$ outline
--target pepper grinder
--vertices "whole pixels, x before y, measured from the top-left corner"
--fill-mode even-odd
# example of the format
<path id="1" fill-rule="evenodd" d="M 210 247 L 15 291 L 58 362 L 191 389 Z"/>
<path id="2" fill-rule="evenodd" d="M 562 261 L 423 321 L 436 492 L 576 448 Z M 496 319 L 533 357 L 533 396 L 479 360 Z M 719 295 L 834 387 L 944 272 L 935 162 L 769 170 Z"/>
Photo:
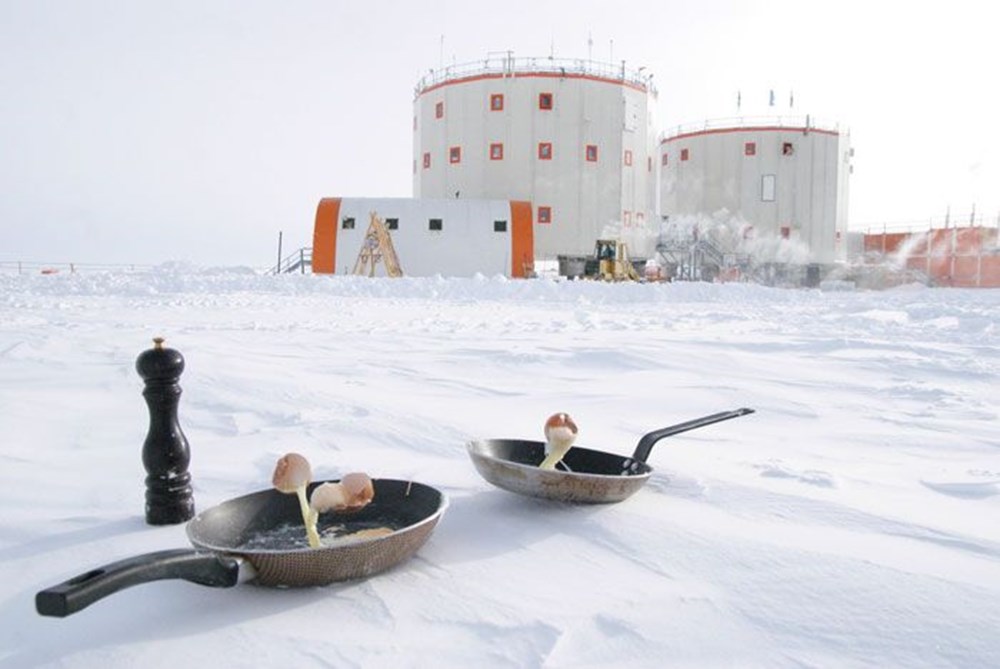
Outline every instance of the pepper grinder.
<path id="1" fill-rule="evenodd" d="M 188 520 L 194 516 L 194 502 L 189 469 L 190 455 L 189 444 L 178 423 L 177 412 L 181 388 L 177 382 L 184 369 L 184 359 L 179 351 L 163 347 L 164 339 L 156 336 L 153 340 L 154 347 L 141 353 L 136 360 L 136 370 L 146 383 L 143 395 L 148 406 L 150 419 L 148 434 L 143 445 L 142 458 L 146 472 L 145 516 L 147 524 L 156 525 L 177 524 Z"/>

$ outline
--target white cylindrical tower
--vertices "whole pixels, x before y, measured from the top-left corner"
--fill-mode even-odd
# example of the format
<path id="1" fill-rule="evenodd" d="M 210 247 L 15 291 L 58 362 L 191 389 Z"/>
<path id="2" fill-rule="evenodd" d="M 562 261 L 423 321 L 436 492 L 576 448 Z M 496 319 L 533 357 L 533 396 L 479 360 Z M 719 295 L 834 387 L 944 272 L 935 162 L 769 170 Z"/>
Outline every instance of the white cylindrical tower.
<path id="1" fill-rule="evenodd" d="M 749 225 L 748 233 L 757 237 L 796 242 L 808 248 L 808 263 L 829 263 L 846 260 L 847 251 L 847 226 L 848 182 L 852 153 L 849 134 L 833 123 L 817 122 L 809 117 L 787 117 L 740 117 L 675 128 L 667 132 L 660 144 L 660 213 L 667 221 L 690 215 L 712 216 L 724 209 Z"/>
<path id="2" fill-rule="evenodd" d="M 620 223 L 623 229 L 645 225 L 651 216 L 655 137 L 650 110 L 656 94 L 648 74 L 641 70 L 583 60 L 544 58 L 514 58 L 509 55 L 431 72 L 415 88 L 413 128 L 413 193 L 419 198 L 468 197 L 532 201 L 534 207 L 535 249 L 537 257 L 590 253 L 606 225 Z"/>

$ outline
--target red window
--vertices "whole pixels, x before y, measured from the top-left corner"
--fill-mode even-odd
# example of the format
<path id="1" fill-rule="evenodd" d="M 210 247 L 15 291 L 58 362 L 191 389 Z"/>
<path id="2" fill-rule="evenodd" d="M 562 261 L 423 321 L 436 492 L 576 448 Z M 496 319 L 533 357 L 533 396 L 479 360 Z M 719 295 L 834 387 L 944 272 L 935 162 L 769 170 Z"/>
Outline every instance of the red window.
<path id="1" fill-rule="evenodd" d="M 661 165 L 665 167 L 668 163 L 668 155 L 666 152 L 662 155 L 661 160 Z"/>
<path id="2" fill-rule="evenodd" d="M 538 206 L 537 219 L 538 223 L 543 224 L 551 224 L 551 207 L 547 206 Z"/>
<path id="3" fill-rule="evenodd" d="M 491 94 L 490 99 L 490 111 L 502 111 L 504 108 L 504 98 L 503 94 Z"/>
<path id="4" fill-rule="evenodd" d="M 756 146 L 755 142 L 746 142 L 744 145 L 744 152 L 745 156 L 754 156 L 756 152 Z"/>
<path id="5" fill-rule="evenodd" d="M 544 110 L 551 110 L 553 107 L 553 93 L 539 93 L 538 104 L 539 109 Z"/>
<path id="6" fill-rule="evenodd" d="M 538 143 L 538 160 L 551 160 L 552 156 L 552 143 Z"/>
<path id="7" fill-rule="evenodd" d="M 627 167 L 632 165 L 632 150 L 625 150 L 624 155 L 624 163 Z"/>
<path id="8" fill-rule="evenodd" d="M 489 155 L 491 160 L 503 160 L 503 143 L 490 143 L 490 151 Z"/>
<path id="9" fill-rule="evenodd" d="M 686 147 L 681 150 L 680 160 L 683 161 L 687 161 L 689 158 L 689 151 Z"/>
<path id="10" fill-rule="evenodd" d="M 461 147 L 457 146 L 449 148 L 449 162 L 453 164 L 460 163 L 461 161 Z"/>
<path id="11" fill-rule="evenodd" d="M 782 226 L 780 229 L 781 239 L 790 239 L 790 226 Z"/>
<path id="12" fill-rule="evenodd" d="M 785 142 L 782 146 L 782 155 L 788 156 L 794 154 L 794 148 L 792 142 Z"/>
<path id="13" fill-rule="evenodd" d="M 430 153 L 426 152 L 423 155 L 423 169 L 427 169 L 431 167 L 431 157 Z"/>
<path id="14" fill-rule="evenodd" d="M 444 102 L 437 102 L 435 108 L 435 117 L 439 119 L 444 117 Z"/>
<path id="15" fill-rule="evenodd" d="M 598 147 L 595 145 L 586 145 L 586 160 L 589 162 L 597 162 L 598 158 Z"/>

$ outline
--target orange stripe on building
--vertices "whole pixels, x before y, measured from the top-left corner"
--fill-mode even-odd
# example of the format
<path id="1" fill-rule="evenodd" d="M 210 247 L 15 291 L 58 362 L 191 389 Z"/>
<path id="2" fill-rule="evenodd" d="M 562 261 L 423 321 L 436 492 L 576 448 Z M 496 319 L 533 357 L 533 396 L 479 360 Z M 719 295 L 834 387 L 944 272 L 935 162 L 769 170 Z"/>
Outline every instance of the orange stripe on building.
<path id="1" fill-rule="evenodd" d="M 533 268 L 534 257 L 533 236 L 533 209 L 531 203 L 526 201 L 510 201 L 512 223 L 511 246 L 511 276 L 515 278 L 525 278 Z"/>
<path id="2" fill-rule="evenodd" d="M 813 133 L 840 136 L 839 131 L 803 126 L 758 126 L 730 127 L 692 131 L 678 134 L 661 140 L 661 146 L 669 143 L 698 136 L 732 133 L 771 132 L 783 132 L 807 134 Z"/>
<path id="3" fill-rule="evenodd" d="M 322 198 L 318 204 L 314 228 L 312 259 L 312 272 L 318 274 L 335 274 L 336 268 L 336 252 L 338 223 L 341 198 Z"/>
<path id="4" fill-rule="evenodd" d="M 501 79 L 515 81 L 522 78 L 546 78 L 584 80 L 623 86 L 644 93 L 649 92 L 645 85 L 622 79 L 581 73 L 565 72 L 519 72 L 515 70 L 513 73 L 488 73 L 458 77 L 429 85 L 415 94 L 415 99 L 441 88 L 453 85 L 485 80 L 497 80 Z"/>

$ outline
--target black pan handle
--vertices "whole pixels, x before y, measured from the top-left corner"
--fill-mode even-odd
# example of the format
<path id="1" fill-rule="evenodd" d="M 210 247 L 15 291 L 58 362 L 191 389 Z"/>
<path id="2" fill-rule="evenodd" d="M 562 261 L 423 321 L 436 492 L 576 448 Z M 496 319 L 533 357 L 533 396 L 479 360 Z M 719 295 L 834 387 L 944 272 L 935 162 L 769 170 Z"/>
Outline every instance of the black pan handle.
<path id="1" fill-rule="evenodd" d="M 654 445 L 660 440 L 669 436 L 715 423 L 753 413 L 755 409 L 741 408 L 736 410 L 717 413 L 656 430 L 644 435 L 640 440 L 633 454 L 632 459 L 645 463 Z"/>
<path id="2" fill-rule="evenodd" d="M 179 578 L 198 584 L 216 587 L 232 587 L 238 583 L 241 559 L 209 552 L 200 552 L 189 549 L 175 549 L 144 554 L 121 560 L 87 572 L 53 587 L 37 592 L 35 600 L 37 612 L 42 616 L 66 617 L 109 595 L 132 586 L 157 580 Z"/>

